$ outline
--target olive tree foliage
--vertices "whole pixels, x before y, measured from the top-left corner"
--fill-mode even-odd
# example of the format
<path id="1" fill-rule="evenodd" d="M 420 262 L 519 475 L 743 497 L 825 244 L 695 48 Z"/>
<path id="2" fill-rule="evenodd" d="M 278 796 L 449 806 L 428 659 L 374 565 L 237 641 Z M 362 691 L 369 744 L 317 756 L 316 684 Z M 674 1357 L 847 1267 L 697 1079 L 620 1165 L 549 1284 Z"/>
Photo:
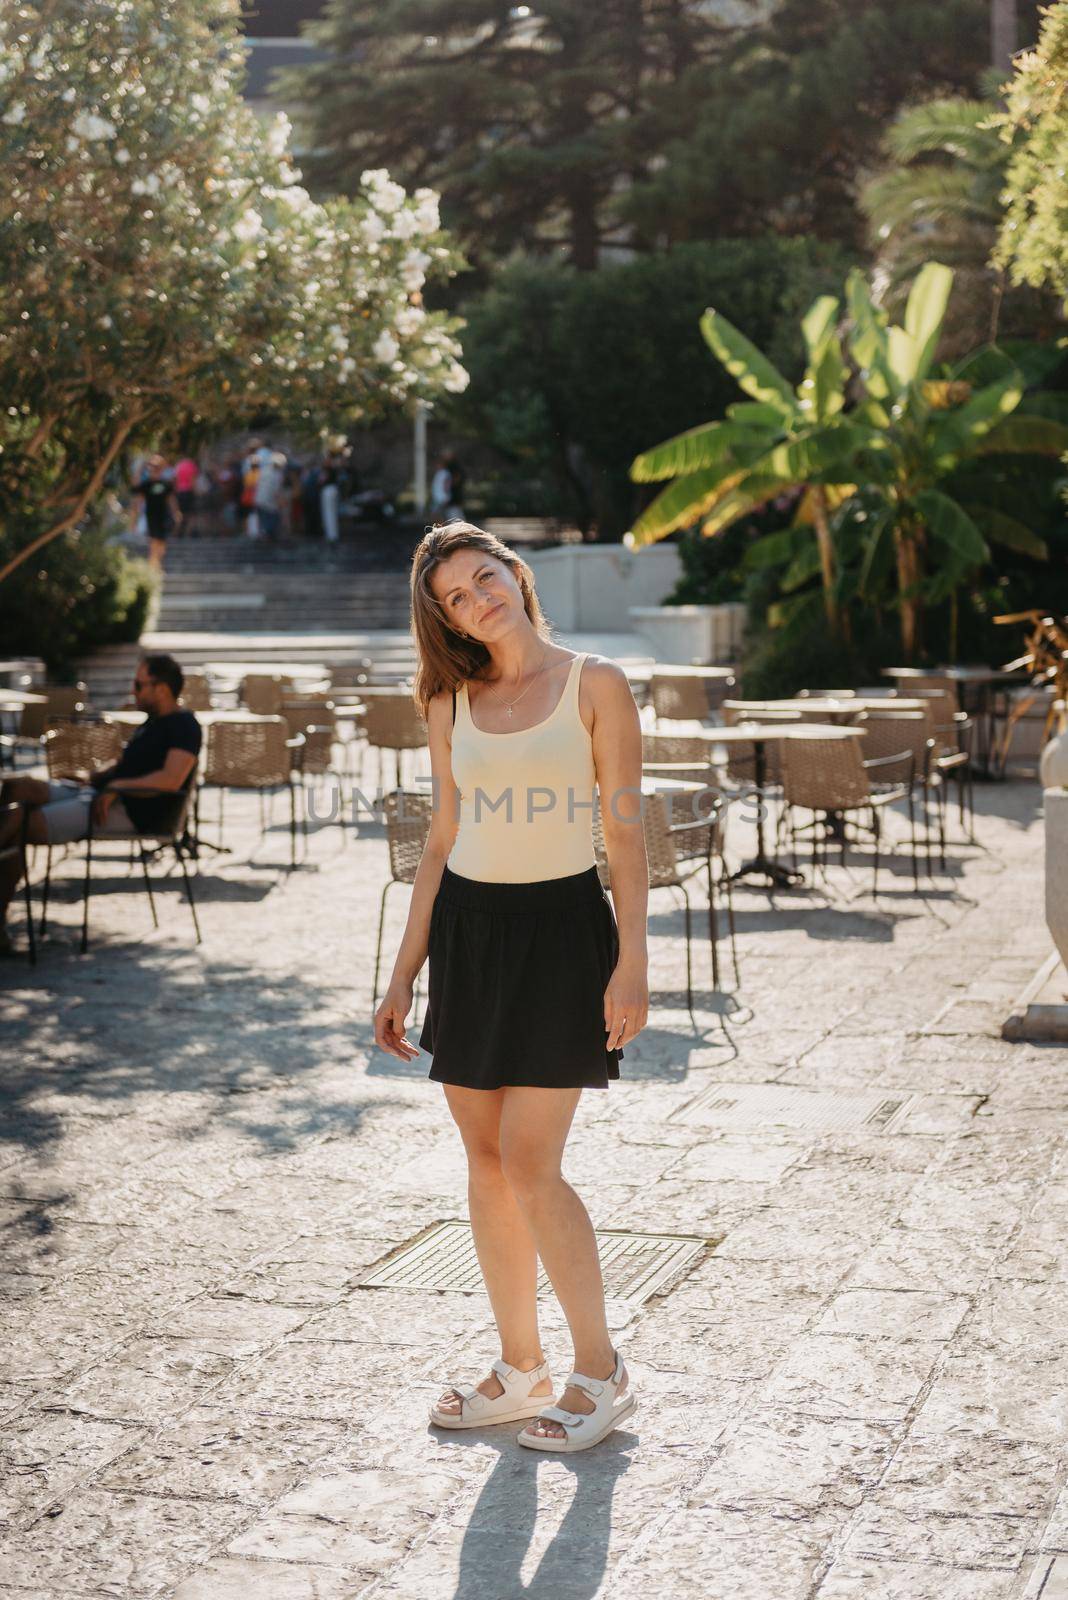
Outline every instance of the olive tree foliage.
<path id="1" fill-rule="evenodd" d="M 335 429 L 413 399 L 465 387 L 455 320 L 424 309 L 423 284 L 454 272 L 459 260 L 440 227 L 437 194 L 425 188 L 408 195 L 384 170 L 367 171 L 355 199 L 315 204 L 287 156 L 288 122 L 263 123 L 240 97 L 244 66 L 236 0 L 41 0 L 0 6 L 0 283 L 5 303 L 0 329 L 0 527 L 24 533 L 0 576 L 80 521 L 126 446 L 174 436 L 189 423 L 239 425 L 249 414 L 269 412 L 281 421 Z"/>
<path id="2" fill-rule="evenodd" d="M 1002 136 L 1013 147 L 1006 174 L 1005 208 L 994 260 L 1008 269 L 1013 282 L 1051 290 L 1062 298 L 1068 297 L 1068 0 L 1060 0 L 1044 9 L 1037 48 L 1019 55 L 1007 91 L 1006 111 L 999 120 Z"/>

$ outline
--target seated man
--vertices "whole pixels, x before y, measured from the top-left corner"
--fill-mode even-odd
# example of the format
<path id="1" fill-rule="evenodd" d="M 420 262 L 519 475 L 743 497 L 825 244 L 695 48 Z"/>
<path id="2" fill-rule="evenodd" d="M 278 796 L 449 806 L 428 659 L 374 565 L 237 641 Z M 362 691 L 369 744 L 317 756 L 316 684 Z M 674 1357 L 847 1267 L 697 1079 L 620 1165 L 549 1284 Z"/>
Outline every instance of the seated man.
<path id="1" fill-rule="evenodd" d="M 173 826 L 201 747 L 202 731 L 194 713 L 177 707 L 184 680 L 182 670 L 172 656 L 148 655 L 140 661 L 133 684 L 136 706 L 147 714 L 145 722 L 134 732 L 117 764 L 88 776 L 87 785 L 72 781 L 50 782 L 26 776 L 4 781 L 1 798 L 28 806 L 27 835 L 30 843 L 56 845 L 87 838 L 91 818 L 93 838 L 126 838 L 137 832 L 168 832 Z M 0 955 L 10 955 L 15 951 L 5 924 L 8 908 L 25 864 L 18 860 L 0 865 Z M 16 815 L 0 835 L 0 847 L 18 839 L 22 819 Z M 165 790 L 175 795 L 148 795 L 138 799 L 138 790 Z"/>

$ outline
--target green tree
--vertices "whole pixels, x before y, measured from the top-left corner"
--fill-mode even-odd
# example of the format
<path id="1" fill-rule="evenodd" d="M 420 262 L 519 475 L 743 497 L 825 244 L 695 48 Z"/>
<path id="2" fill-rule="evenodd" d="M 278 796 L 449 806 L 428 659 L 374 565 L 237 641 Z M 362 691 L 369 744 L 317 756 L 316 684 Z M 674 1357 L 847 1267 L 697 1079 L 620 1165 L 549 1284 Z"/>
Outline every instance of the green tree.
<path id="1" fill-rule="evenodd" d="M 1055 303 L 1049 295 L 1021 287 L 1006 294 L 1006 271 L 989 262 L 1003 218 L 1002 196 L 1012 149 L 994 124 L 999 105 L 995 100 L 935 99 L 903 110 L 887 132 L 883 147 L 884 168 L 864 185 L 860 196 L 875 254 L 873 278 L 879 286 L 879 301 L 893 318 L 902 315 L 910 287 L 925 263 L 933 257 L 954 268 L 954 286 L 943 328 L 940 354 L 946 359 L 959 358 L 983 342 L 999 338 L 1050 337 L 1054 332 Z"/>
<path id="2" fill-rule="evenodd" d="M 626 213 L 647 230 L 656 230 L 672 240 L 714 236 L 727 228 L 732 234 L 803 233 L 850 243 L 858 252 L 864 249 L 865 230 L 856 199 L 858 175 L 875 167 L 886 124 L 906 102 L 936 95 L 976 93 L 989 58 L 988 0 L 783 0 L 768 8 L 761 23 L 739 33 L 717 61 L 686 72 L 672 97 L 661 104 L 660 147 L 664 159 L 623 198 Z M 1025 38 L 1029 24 L 1020 7 Z"/>
<path id="3" fill-rule="evenodd" d="M 1068 293 L 1068 24 L 1068 0 L 1059 0 L 1043 10 L 1040 37 L 1036 49 L 1019 57 L 1009 89 L 1007 109 L 1000 123 L 1003 138 L 1012 145 L 1006 180 L 1007 201 L 995 258 L 1008 269 L 1013 282 L 1047 289 L 1063 299 Z"/>
<path id="4" fill-rule="evenodd" d="M 817 292 L 841 280 L 846 264 L 840 252 L 804 239 L 764 239 L 695 244 L 585 274 L 559 264 L 527 260 L 502 268 L 488 291 L 465 304 L 464 360 L 471 373 L 471 387 L 449 408 L 452 427 L 494 448 L 516 476 L 586 528 L 596 525 L 600 539 L 619 539 L 640 509 L 641 497 L 629 478 L 629 463 L 654 431 L 687 428 L 708 415 L 722 415 L 735 389 L 729 373 L 710 361 L 695 326 L 710 294 L 731 318 L 747 327 L 785 371 L 798 375 L 804 362 L 796 318 Z"/>
<path id="5" fill-rule="evenodd" d="M 331 0 L 322 19 L 307 30 L 325 59 L 279 77 L 279 93 L 300 107 L 302 135 L 316 156 L 311 169 L 317 185 L 353 193 L 361 167 L 385 165 L 407 184 L 430 183 L 443 192 L 448 220 L 472 254 L 563 248 L 572 265 L 592 269 L 606 244 L 635 241 L 633 225 L 621 226 L 617 196 L 651 169 L 665 113 L 684 74 L 701 71 L 734 32 L 704 0 L 540 0 L 530 7 L 478 0 Z"/>
<path id="6" fill-rule="evenodd" d="M 38 0 L 0 8 L 0 278 L 6 310 L 0 329 L 0 523 L 21 528 L 17 552 L 0 566 L 0 579 L 32 553 L 79 523 L 126 446 L 213 421 L 233 426 L 254 409 L 308 424 L 339 425 L 418 395 L 429 398 L 465 382 L 451 319 L 424 310 L 421 292 L 426 279 L 451 272 L 456 258 L 440 228 L 436 195 L 428 190 L 410 197 L 382 171 L 371 171 L 359 200 L 314 204 L 286 156 L 287 122 L 264 125 L 241 99 L 242 60 L 236 0 L 171 0 L 163 10 L 148 0 Z"/>

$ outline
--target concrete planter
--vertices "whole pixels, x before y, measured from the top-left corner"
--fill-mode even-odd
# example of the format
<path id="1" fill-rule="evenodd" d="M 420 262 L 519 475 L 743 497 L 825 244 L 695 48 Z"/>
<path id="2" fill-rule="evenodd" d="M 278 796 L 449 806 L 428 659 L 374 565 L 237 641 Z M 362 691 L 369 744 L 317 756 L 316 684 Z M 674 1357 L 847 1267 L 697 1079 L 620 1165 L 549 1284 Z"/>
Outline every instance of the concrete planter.
<path id="1" fill-rule="evenodd" d="M 524 557 L 534 573 L 539 600 L 547 617 L 559 629 L 570 631 L 601 631 L 618 632 L 624 629 L 629 608 L 657 604 L 675 587 L 681 572 L 677 547 L 664 545 L 634 552 L 621 545 L 576 545 L 528 552 Z"/>
<path id="2" fill-rule="evenodd" d="M 1045 865 L 1045 909 L 1047 924 L 1055 949 L 1038 970 L 1017 999 L 1002 1026 L 1003 1037 L 1016 1040 L 1068 1043 L 1068 861 L 1068 787 L 1053 787 L 1044 789 Z"/>
<path id="3" fill-rule="evenodd" d="M 1045 840 L 1045 906 L 1046 918 L 1053 941 L 1065 966 L 1068 967 L 1068 788 L 1046 788 L 1044 796 Z"/>
<path id="4" fill-rule="evenodd" d="M 665 663 L 723 665 L 735 664 L 739 658 L 745 619 L 745 607 L 739 604 L 722 605 L 631 606 L 628 613 L 633 627 L 648 640 L 656 659 Z"/>

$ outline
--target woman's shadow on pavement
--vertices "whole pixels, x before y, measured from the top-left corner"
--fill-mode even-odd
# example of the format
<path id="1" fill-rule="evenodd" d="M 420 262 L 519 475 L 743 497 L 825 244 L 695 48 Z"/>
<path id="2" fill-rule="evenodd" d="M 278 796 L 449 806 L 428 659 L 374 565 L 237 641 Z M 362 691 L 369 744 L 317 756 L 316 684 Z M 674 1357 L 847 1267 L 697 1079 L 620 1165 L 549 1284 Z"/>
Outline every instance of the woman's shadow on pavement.
<path id="1" fill-rule="evenodd" d="M 624 1424 L 592 1451 L 562 1456 L 525 1450 L 503 1451 L 483 1486 L 463 1534 L 457 1584 L 448 1600 L 588 1600 L 601 1591 L 607 1565 L 613 1525 L 612 1511 L 616 1482 L 632 1467 L 627 1451 L 637 1440 Z M 522 1580 L 521 1569 L 532 1544 L 538 1543 L 539 1479 L 549 1461 L 567 1470 L 574 1478 L 574 1494 L 559 1527 L 540 1555 L 537 1568 L 529 1582 Z M 543 1496 L 542 1515 L 547 1511 Z"/>

